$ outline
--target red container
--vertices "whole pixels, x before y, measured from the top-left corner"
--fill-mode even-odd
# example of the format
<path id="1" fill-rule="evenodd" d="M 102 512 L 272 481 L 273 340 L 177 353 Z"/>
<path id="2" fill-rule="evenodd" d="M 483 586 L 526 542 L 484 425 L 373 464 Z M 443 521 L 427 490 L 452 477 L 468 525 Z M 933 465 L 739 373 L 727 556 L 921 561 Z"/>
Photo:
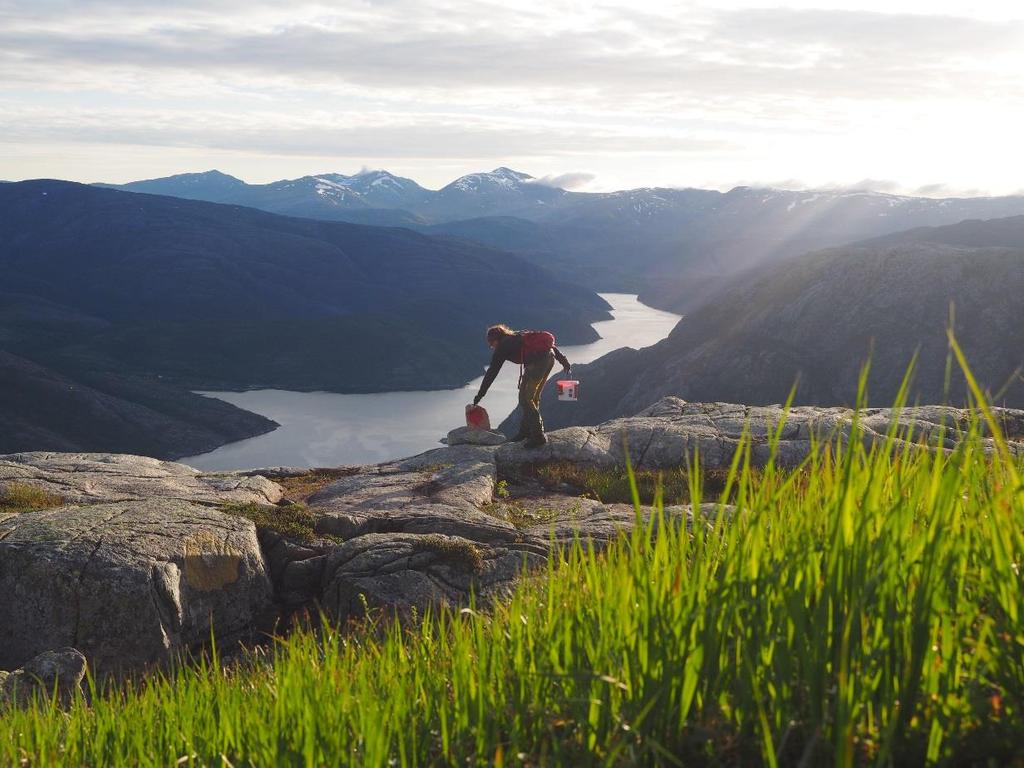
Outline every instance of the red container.
<path id="1" fill-rule="evenodd" d="M 556 383 L 556 389 L 557 399 L 561 401 L 567 401 L 574 402 L 578 400 L 579 392 L 579 380 L 558 380 Z"/>
<path id="2" fill-rule="evenodd" d="M 467 427 L 489 430 L 491 429 L 488 413 L 482 406 L 472 404 L 468 404 L 465 409 Z"/>

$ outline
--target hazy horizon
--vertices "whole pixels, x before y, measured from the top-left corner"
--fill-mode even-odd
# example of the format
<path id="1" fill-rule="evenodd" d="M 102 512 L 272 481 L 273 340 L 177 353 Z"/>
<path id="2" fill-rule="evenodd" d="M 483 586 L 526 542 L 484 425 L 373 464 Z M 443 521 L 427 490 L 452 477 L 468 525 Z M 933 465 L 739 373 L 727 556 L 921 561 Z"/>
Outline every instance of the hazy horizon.
<path id="1" fill-rule="evenodd" d="M 997 196 L 982 190 L 953 190 L 943 185 L 931 185 L 914 190 L 901 191 L 892 182 L 879 182 L 876 187 L 869 178 L 859 183 L 848 185 L 798 186 L 793 180 L 770 183 L 744 182 L 726 186 L 711 186 L 701 188 L 727 192 L 738 187 L 784 191 L 805 192 L 874 193 L 899 196 L 941 199 L 946 198 L 985 197 Z M 291 177 L 256 181 L 237 174 L 232 174 L 217 168 L 170 173 L 167 177 L 134 177 L 119 181 L 104 179 L 85 181 L 70 179 L 55 179 L 90 184 L 109 183 L 113 184 L 148 181 L 182 175 L 200 175 L 216 172 L 223 173 L 251 185 L 297 180 L 304 177 Z M 560 183 L 560 176 L 548 177 L 535 177 L 535 183 L 583 193 L 605 193 L 638 189 L 651 189 L 652 185 L 618 189 L 603 189 L 583 188 L 577 183 Z M 377 172 L 392 172 L 386 168 L 371 168 L 364 166 L 354 171 L 334 170 L 305 174 L 305 177 L 320 177 L 336 174 L 352 177 Z M 415 178 L 411 179 L 425 189 L 437 191 L 458 178 L 454 177 L 447 182 L 434 186 L 429 186 Z M 660 189 L 697 189 L 700 187 L 679 185 L 666 185 Z M 52 177 L 27 177 L 23 179 L 0 179 L 9 182 L 39 180 Z M 491 173 L 497 168 L 471 170 L 464 174 Z M 1024 188 L 1006 193 L 1005 197 L 1024 195 Z M 521 168 L 514 168 L 510 170 L 533 175 Z M 571 177 L 577 174 L 568 173 L 560 175 Z"/>

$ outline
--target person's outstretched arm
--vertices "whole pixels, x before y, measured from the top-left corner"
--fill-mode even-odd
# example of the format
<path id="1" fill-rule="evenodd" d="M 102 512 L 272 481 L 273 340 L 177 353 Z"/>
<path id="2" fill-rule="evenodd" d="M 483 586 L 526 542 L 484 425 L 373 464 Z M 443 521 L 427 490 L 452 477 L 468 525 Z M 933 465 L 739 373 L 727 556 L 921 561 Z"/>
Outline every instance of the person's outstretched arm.
<path id="1" fill-rule="evenodd" d="M 570 363 L 557 347 L 552 347 L 553 351 L 557 361 L 562 365 L 563 371 L 567 376 L 570 373 L 571 367 Z"/>
<path id="2" fill-rule="evenodd" d="M 483 398 L 492 382 L 493 382 L 502 366 L 504 358 L 496 347 L 490 364 L 479 389 L 478 393 L 474 398 L 474 404 L 476 404 Z"/>

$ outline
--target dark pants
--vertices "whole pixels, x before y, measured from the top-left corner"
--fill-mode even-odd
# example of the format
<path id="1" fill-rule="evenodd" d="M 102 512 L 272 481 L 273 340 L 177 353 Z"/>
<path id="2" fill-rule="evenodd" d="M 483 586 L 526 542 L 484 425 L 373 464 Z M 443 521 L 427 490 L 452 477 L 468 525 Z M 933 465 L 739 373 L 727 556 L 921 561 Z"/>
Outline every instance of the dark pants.
<path id="1" fill-rule="evenodd" d="M 553 352 L 549 351 L 524 363 L 523 375 L 519 390 L 519 403 L 522 415 L 520 433 L 528 438 L 536 438 L 542 436 L 544 432 L 543 422 L 539 410 L 541 396 L 544 385 L 554 365 L 555 360 Z"/>

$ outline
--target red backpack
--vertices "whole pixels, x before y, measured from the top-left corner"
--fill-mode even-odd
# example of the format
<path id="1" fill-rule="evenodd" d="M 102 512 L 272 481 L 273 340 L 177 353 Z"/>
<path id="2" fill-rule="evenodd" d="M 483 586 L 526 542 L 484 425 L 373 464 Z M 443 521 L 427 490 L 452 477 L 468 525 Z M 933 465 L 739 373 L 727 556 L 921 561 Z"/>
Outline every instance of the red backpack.
<path id="1" fill-rule="evenodd" d="M 555 345 L 556 340 L 554 335 L 547 331 L 539 331 L 525 330 L 520 332 L 522 336 L 523 340 L 521 351 L 520 363 L 524 363 L 526 359 L 551 350 Z"/>

